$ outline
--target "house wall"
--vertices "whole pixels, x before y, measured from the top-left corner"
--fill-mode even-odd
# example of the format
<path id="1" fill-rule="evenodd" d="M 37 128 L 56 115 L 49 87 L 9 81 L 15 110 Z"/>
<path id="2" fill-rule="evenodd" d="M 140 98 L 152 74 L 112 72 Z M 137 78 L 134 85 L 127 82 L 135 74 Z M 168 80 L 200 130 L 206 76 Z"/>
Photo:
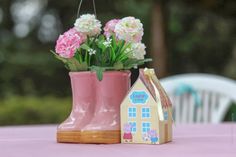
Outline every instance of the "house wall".
<path id="1" fill-rule="evenodd" d="M 121 105 L 121 142 L 124 143 L 128 143 L 126 142 L 133 143 L 144 143 L 151 144 L 150 138 L 148 141 L 144 141 L 143 138 L 143 130 L 142 123 L 147 122 L 151 123 L 150 124 L 150 129 L 152 130 L 156 130 L 157 135 L 158 139 L 158 144 L 161 143 L 165 143 L 172 140 L 172 118 L 171 120 L 172 109 L 168 107 L 165 111 L 168 113 L 168 119 L 163 121 L 160 121 L 158 116 L 158 105 L 161 106 L 161 101 L 156 102 L 152 96 L 144 85 L 140 79 L 138 79 L 132 88 L 129 93 L 125 98 Z M 145 91 L 148 95 L 148 99 L 146 103 L 144 104 L 133 104 L 131 100 L 130 99 L 130 95 L 135 91 Z M 133 129 L 132 136 L 132 141 L 128 141 L 123 139 L 124 131 L 124 125 L 128 123 L 132 123 L 134 122 L 136 123 L 136 127 L 135 132 Z M 150 111 L 150 117 L 148 118 L 142 118 L 142 108 L 145 107 L 149 107 Z M 136 115 L 137 116 L 130 118 L 128 114 L 129 108 L 133 108 L 134 106 Z M 159 95 L 157 100 L 161 100 L 160 95 Z"/>
<path id="2" fill-rule="evenodd" d="M 124 131 L 124 124 L 128 123 L 129 121 L 130 123 L 135 122 L 136 124 L 136 128 L 135 132 L 132 132 L 133 140 L 132 142 L 137 143 L 150 143 L 150 141 L 143 141 L 143 130 L 142 123 L 146 123 L 144 122 L 150 123 L 150 129 L 155 130 L 157 131 L 157 135 L 159 135 L 159 132 L 157 108 L 156 103 L 152 96 L 143 84 L 139 81 L 138 80 L 124 100 L 121 106 L 121 134 L 123 137 Z M 135 91 L 141 91 L 141 90 L 146 92 L 148 95 L 148 99 L 146 103 L 144 104 L 133 104 L 130 99 L 129 97 L 132 92 Z M 146 118 L 142 118 L 142 108 L 149 108 L 150 110 L 150 117 Z M 134 106 L 136 109 L 136 114 L 137 114 L 135 118 L 130 118 L 128 114 L 128 112 L 129 108 L 133 108 Z M 122 137 L 120 141 L 125 142 Z"/>
<path id="3" fill-rule="evenodd" d="M 172 108 L 170 107 L 169 106 L 167 110 L 168 114 L 168 119 L 163 121 L 159 121 L 159 126 L 160 138 L 159 140 L 160 144 L 172 141 L 172 117 L 171 119 L 172 113 Z"/>
<path id="4" fill-rule="evenodd" d="M 143 136 L 142 136 L 144 132 L 143 131 L 142 123 L 146 122 L 149 123 L 150 123 L 150 127 L 151 131 L 152 129 L 157 131 L 157 135 L 159 135 L 157 111 L 157 109 L 155 106 L 149 105 L 127 105 L 122 107 L 123 112 L 128 111 L 129 107 L 136 107 L 137 109 L 137 114 L 136 118 L 130 118 L 129 119 L 128 114 L 123 114 L 121 119 L 122 123 L 120 124 L 130 123 L 135 122 L 136 124 L 136 131 L 134 132 L 132 132 L 133 138 L 133 142 L 138 143 L 150 143 L 150 141 L 144 142 L 143 140 Z M 150 109 L 150 118 L 142 118 L 142 108 L 145 107 L 151 108 Z M 124 129 L 122 125 L 121 127 L 121 135 L 125 134 L 124 133 Z M 148 104 L 151 102 L 149 101 L 147 104 Z M 124 143 L 123 139 L 122 140 Z"/>
<path id="5" fill-rule="evenodd" d="M 173 118 L 172 115 L 173 117 L 172 112 L 172 107 L 167 108 L 169 109 L 168 112 L 169 117 L 170 116 L 168 120 L 168 141 L 167 142 L 173 141 L 172 140 L 172 126 L 173 120 L 172 122 Z"/>

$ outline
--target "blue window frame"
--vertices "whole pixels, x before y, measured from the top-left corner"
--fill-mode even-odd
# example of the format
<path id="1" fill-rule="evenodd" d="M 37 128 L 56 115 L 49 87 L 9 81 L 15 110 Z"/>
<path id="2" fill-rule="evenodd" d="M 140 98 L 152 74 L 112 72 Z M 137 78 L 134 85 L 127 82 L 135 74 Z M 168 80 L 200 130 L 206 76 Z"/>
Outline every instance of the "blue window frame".
<path id="1" fill-rule="evenodd" d="M 128 117 L 131 118 L 136 118 L 137 112 L 137 111 L 136 107 L 129 107 L 128 110 Z"/>
<path id="2" fill-rule="evenodd" d="M 148 133 L 146 132 L 150 131 L 150 126 L 151 128 L 150 123 L 151 122 L 142 122 L 142 132 L 144 133 Z"/>
<path id="3" fill-rule="evenodd" d="M 128 123 L 132 126 L 131 131 L 132 133 L 136 133 L 137 129 L 137 126 L 136 122 L 130 122 Z"/>
<path id="4" fill-rule="evenodd" d="M 143 107 L 142 110 L 142 118 L 150 118 L 150 108 L 148 107 Z"/>

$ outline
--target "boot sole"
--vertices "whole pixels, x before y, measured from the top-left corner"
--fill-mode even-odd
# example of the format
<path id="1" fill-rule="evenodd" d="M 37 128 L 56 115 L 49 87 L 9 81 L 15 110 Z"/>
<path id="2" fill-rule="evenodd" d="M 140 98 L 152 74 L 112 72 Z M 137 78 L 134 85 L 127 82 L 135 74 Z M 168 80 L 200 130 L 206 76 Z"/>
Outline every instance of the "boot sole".
<path id="1" fill-rule="evenodd" d="M 58 131 L 57 134 L 57 142 L 60 143 L 83 143 L 104 144 L 112 144 L 119 143 L 121 142 L 120 137 L 120 130 L 109 130 L 105 131 Z"/>

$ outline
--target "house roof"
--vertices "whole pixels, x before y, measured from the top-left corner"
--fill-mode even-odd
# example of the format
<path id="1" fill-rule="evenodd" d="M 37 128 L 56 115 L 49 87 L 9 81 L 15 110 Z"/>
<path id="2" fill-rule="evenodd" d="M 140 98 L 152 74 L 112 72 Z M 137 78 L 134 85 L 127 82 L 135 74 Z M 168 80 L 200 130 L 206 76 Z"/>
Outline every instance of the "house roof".
<path id="1" fill-rule="evenodd" d="M 155 74 L 154 76 L 153 74 L 152 79 L 153 80 L 150 80 L 148 75 L 145 74 L 144 69 L 140 69 L 139 72 L 139 77 L 140 79 L 144 84 L 147 88 L 150 93 L 153 97 L 155 101 L 158 101 L 158 98 L 156 96 L 155 89 L 153 89 L 156 87 L 158 91 L 160 96 L 160 100 L 163 108 L 167 108 L 168 106 L 172 106 L 171 102 L 168 96 L 163 88 L 160 83 Z M 149 69 L 149 70 L 153 70 L 154 73 L 154 70 L 153 69 Z M 155 85 L 155 87 L 153 86 Z M 153 84 L 154 82 L 154 85 Z"/>

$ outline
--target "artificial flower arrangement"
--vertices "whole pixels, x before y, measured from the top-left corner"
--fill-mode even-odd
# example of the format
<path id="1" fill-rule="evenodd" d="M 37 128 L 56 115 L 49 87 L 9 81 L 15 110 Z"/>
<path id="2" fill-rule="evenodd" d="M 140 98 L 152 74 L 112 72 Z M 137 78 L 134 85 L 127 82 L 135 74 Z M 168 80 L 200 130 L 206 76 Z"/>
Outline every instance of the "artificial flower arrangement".
<path id="1" fill-rule="evenodd" d="M 108 21 L 103 29 L 104 33 L 102 35 L 102 28 L 101 22 L 97 19 L 95 15 L 89 14 L 84 14 L 79 17 L 74 23 L 74 27 L 70 29 L 62 35 L 60 35 L 56 43 L 55 52 L 52 51 L 56 58 L 60 60 L 65 64 L 66 68 L 72 71 L 96 71 L 97 77 L 101 81 L 103 77 L 103 72 L 107 70 L 127 70 L 133 68 L 137 68 L 138 65 L 142 65 L 146 62 L 151 61 L 151 59 L 145 59 L 144 56 L 146 53 L 145 49 L 145 45 L 141 42 L 143 34 L 143 25 L 140 20 L 133 17 L 127 17 L 120 19 L 115 19 Z"/>
<path id="2" fill-rule="evenodd" d="M 71 80 L 73 104 L 71 113 L 66 120 L 59 125 L 57 129 L 57 142 L 82 143 L 120 143 L 120 136 L 121 132 L 120 127 L 120 105 L 125 96 L 128 92 L 130 88 L 130 73 L 129 69 L 134 68 L 152 59 L 144 59 L 145 51 L 145 45 L 141 42 L 143 34 L 143 26 L 139 19 L 132 17 L 127 17 L 120 19 L 113 19 L 106 23 L 102 33 L 101 22 L 97 20 L 95 15 L 87 14 L 80 16 L 75 22 L 74 27 L 70 29 L 62 35 L 60 35 L 56 43 L 54 55 L 65 64 L 66 68 L 70 70 L 69 75 Z"/>

